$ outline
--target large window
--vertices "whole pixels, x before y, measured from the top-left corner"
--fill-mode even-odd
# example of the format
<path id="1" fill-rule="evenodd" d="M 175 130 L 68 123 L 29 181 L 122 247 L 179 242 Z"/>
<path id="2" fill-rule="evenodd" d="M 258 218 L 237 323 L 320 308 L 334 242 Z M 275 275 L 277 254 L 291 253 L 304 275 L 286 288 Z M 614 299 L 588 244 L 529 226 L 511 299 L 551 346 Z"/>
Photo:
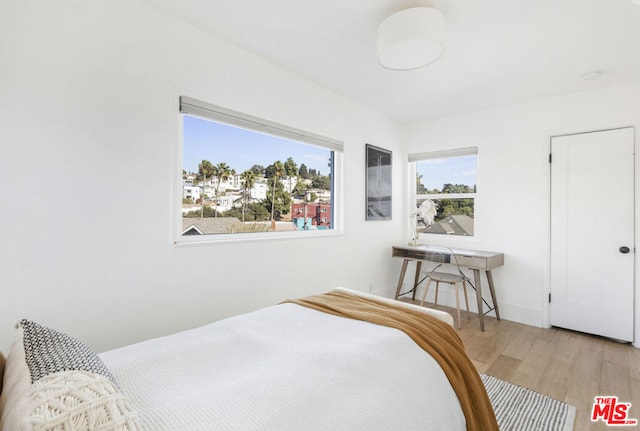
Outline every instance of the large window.
<path id="1" fill-rule="evenodd" d="M 180 97 L 180 109 L 182 120 L 182 176 L 180 192 L 180 219 L 177 242 L 208 241 L 222 239 L 261 237 L 318 233 L 334 231 L 339 218 L 337 179 L 339 160 L 343 147 L 341 142 L 250 116 L 186 97 Z"/>
<path id="2" fill-rule="evenodd" d="M 420 233 L 465 236 L 474 236 L 475 205 L 477 189 L 476 175 L 477 157 L 477 147 L 454 150 L 415 154 L 411 154 L 409 158 L 411 175 L 415 177 L 413 194 L 414 198 L 414 205 L 411 211 L 412 223 L 418 237 Z"/>

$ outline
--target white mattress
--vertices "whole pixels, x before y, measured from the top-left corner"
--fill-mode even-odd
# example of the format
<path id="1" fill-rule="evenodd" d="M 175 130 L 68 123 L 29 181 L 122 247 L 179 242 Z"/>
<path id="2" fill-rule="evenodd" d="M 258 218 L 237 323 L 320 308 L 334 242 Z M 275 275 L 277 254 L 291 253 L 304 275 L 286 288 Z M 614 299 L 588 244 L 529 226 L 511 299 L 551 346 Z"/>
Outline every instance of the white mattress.
<path id="1" fill-rule="evenodd" d="M 465 430 L 465 420 L 457 398 L 440 366 L 407 336 L 398 330 L 335 316 L 292 304 L 282 304 L 217 322 L 195 329 L 106 352 L 100 355 L 140 415 L 141 423 L 147 430 L 279 430 Z"/>

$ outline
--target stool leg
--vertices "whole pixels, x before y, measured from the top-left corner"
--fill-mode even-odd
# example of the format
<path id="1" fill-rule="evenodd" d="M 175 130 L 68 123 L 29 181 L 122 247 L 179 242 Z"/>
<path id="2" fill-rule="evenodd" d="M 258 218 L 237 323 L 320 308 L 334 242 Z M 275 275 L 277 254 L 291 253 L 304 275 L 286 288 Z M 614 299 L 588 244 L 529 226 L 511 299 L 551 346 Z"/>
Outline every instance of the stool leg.
<path id="1" fill-rule="evenodd" d="M 467 319 L 470 320 L 469 304 L 468 299 L 467 291 L 466 287 L 466 283 L 463 279 L 462 284 L 463 282 L 463 289 L 466 306 L 467 314 Z"/>
<path id="2" fill-rule="evenodd" d="M 439 284 L 441 282 L 437 281 L 436 282 L 436 287 L 435 296 L 434 305 L 437 305 L 438 300 Z"/>
<path id="3" fill-rule="evenodd" d="M 420 306 L 423 306 L 427 295 L 430 284 L 432 280 L 430 279 L 428 279 L 420 304 Z"/>
<path id="4" fill-rule="evenodd" d="M 458 284 L 457 282 L 453 284 L 453 286 L 455 290 L 455 295 L 457 312 L 458 324 L 458 329 L 461 329 L 461 325 L 460 308 L 459 295 Z"/>

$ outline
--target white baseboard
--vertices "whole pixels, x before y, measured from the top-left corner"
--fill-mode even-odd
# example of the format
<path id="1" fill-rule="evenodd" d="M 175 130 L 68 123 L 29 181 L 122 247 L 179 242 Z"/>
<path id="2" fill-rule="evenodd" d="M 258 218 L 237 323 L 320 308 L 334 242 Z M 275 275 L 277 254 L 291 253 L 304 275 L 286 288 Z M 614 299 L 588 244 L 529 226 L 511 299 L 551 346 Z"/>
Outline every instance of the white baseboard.
<path id="1" fill-rule="evenodd" d="M 516 304 L 507 303 L 499 301 L 499 306 L 501 318 L 507 320 L 537 327 L 542 327 L 543 313 L 541 309 L 536 309 Z M 449 307 L 455 308 L 455 294 L 452 286 L 448 285 L 441 285 L 439 289 L 438 298 L 438 304 Z M 477 301 L 474 289 L 467 288 L 469 304 L 469 310 L 477 314 Z M 429 290 L 426 302 L 433 303 L 435 295 L 435 289 L 433 285 Z M 465 310 L 464 296 L 461 290 L 460 295 L 460 306 L 461 310 Z M 416 299 L 421 300 L 425 288 L 421 287 L 417 293 Z M 485 294 L 483 289 L 483 295 L 486 301 L 491 304 L 490 296 Z M 491 311 L 485 315 L 495 317 L 495 311 Z M 486 304 L 483 304 L 484 310 L 487 311 Z"/>

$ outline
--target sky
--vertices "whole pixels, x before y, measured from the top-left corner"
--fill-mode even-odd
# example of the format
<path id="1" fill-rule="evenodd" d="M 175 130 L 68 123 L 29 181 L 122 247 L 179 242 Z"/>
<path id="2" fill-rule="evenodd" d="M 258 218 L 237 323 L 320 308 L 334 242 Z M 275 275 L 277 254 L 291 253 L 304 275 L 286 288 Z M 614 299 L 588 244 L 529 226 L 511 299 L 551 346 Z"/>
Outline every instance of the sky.
<path id="1" fill-rule="evenodd" d="M 472 187 L 477 183 L 476 177 L 477 171 L 476 165 L 477 155 L 466 156 L 443 158 L 419 161 L 416 165 L 416 170 L 418 175 L 422 175 L 422 184 L 428 189 L 442 189 L 442 186 L 447 183 L 456 184 L 463 184 Z"/>
<path id="2" fill-rule="evenodd" d="M 187 115 L 183 115 L 183 169 L 189 172 L 198 172 L 198 166 L 203 159 L 209 160 L 213 165 L 223 162 L 239 173 L 251 168 L 255 163 L 266 167 L 278 159 L 284 163 L 289 156 L 299 165 L 305 164 L 308 169 L 315 169 L 323 175 L 329 174 L 328 164 L 331 151 L 326 149 L 281 138 L 242 129 Z"/>
<path id="3" fill-rule="evenodd" d="M 329 173 L 330 150 L 285 139 L 190 116 L 183 115 L 183 168 L 188 172 L 197 172 L 199 163 L 205 158 L 215 165 L 222 162 L 226 163 L 239 174 L 257 164 L 267 167 L 276 160 L 284 161 L 291 156 L 299 167 L 303 162 L 309 169 L 315 169 L 325 176 Z M 444 183 L 463 184 L 473 187 L 476 183 L 476 155 L 453 157 L 419 161 L 416 166 L 417 173 L 422 176 L 422 183 L 429 189 L 441 189 Z"/>

